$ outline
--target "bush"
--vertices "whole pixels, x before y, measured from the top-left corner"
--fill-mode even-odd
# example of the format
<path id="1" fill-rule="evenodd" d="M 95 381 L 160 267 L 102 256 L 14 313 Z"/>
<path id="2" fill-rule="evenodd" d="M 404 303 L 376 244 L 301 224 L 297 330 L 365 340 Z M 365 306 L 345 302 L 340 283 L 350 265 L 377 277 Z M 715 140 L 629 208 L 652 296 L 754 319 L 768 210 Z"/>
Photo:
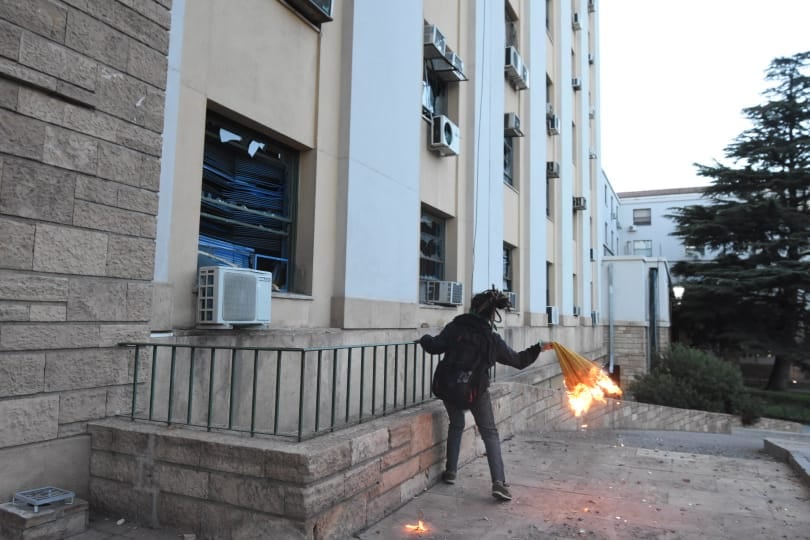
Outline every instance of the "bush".
<path id="1" fill-rule="evenodd" d="M 723 361 L 710 353 L 677 344 L 664 354 L 653 370 L 632 382 L 628 389 L 637 401 L 673 407 L 741 415 L 743 424 L 748 425 L 753 423 L 761 416 L 762 404 L 750 396 L 744 387 L 742 375 L 738 367 Z"/>

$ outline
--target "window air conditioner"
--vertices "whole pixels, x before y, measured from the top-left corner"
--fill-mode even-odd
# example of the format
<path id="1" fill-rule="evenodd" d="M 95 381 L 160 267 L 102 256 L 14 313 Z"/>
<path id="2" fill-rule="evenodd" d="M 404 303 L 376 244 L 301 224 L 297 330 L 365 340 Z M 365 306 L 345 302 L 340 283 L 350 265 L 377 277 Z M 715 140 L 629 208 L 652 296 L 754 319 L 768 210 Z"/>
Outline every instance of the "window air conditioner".
<path id="1" fill-rule="evenodd" d="M 521 77 L 515 81 L 514 80 L 514 85 L 517 90 L 525 90 L 529 88 L 530 76 L 528 66 L 524 63 L 521 67 Z"/>
<path id="2" fill-rule="evenodd" d="M 552 178 L 559 178 L 559 162 L 549 161 L 547 164 L 547 177 Z"/>
<path id="3" fill-rule="evenodd" d="M 548 325 L 559 325 L 559 312 L 557 306 L 547 306 L 546 308 L 548 323 Z"/>
<path id="4" fill-rule="evenodd" d="M 504 132 L 505 136 L 512 137 L 523 137 L 524 135 L 520 128 L 520 120 L 519 116 L 515 113 L 505 113 L 504 118 Z"/>
<path id="5" fill-rule="evenodd" d="M 523 61 L 517 49 L 513 46 L 507 46 L 505 52 L 506 52 L 505 61 L 505 74 L 510 81 L 513 81 L 522 77 L 522 71 Z"/>
<path id="6" fill-rule="evenodd" d="M 573 13 L 572 20 L 572 26 L 575 31 L 581 30 L 581 24 L 578 13 Z"/>
<path id="7" fill-rule="evenodd" d="M 595 11 L 595 0 L 588 0 L 588 11 L 592 13 L 593 12 Z"/>
<path id="8" fill-rule="evenodd" d="M 581 79 L 579 78 L 572 78 L 572 86 L 575 91 L 579 91 L 581 88 Z"/>
<path id="9" fill-rule="evenodd" d="M 463 305 L 463 284 L 459 282 L 430 280 L 420 280 L 420 303 L 427 304 L 450 305 Z"/>
<path id="10" fill-rule="evenodd" d="M 587 209 L 587 199 L 584 197 L 576 197 L 576 195 L 573 199 L 573 210 L 578 211 L 582 210 L 583 211 Z"/>
<path id="11" fill-rule="evenodd" d="M 556 114 L 552 114 L 547 116 L 547 131 L 549 135 L 557 135 L 560 133 L 561 125 L 560 119 Z"/>
<path id="12" fill-rule="evenodd" d="M 591 312 L 591 322 L 593 326 L 596 326 L 599 322 L 599 312 L 595 310 Z"/>
<path id="13" fill-rule="evenodd" d="M 288 5 L 289 4 L 310 21 L 316 24 L 332 21 L 332 0 L 287 0 Z"/>
<path id="14" fill-rule="evenodd" d="M 206 266 L 198 269 L 198 291 L 197 324 L 258 324 L 271 322 L 272 273 L 249 269 L 219 266 Z"/>
<path id="15" fill-rule="evenodd" d="M 451 156 L 458 155 L 460 151 L 460 133 L 459 129 L 450 119 L 443 115 L 437 115 L 432 117 L 431 133 L 430 140 L 430 149 L 437 151 L 443 156 Z"/>
<path id="16" fill-rule="evenodd" d="M 423 53 L 425 58 L 432 58 L 445 57 L 446 53 L 446 39 L 436 25 L 424 24 L 423 41 Z"/>
<path id="17" fill-rule="evenodd" d="M 582 311 L 580 306 L 574 306 L 573 309 L 573 316 L 576 317 L 580 317 L 581 315 L 581 311 Z"/>
<path id="18" fill-rule="evenodd" d="M 632 224 L 627 227 L 628 232 L 634 232 L 637 230 L 637 226 Z"/>
<path id="19" fill-rule="evenodd" d="M 506 291 L 505 294 L 509 300 L 511 306 L 511 310 L 516 311 L 518 310 L 518 296 L 516 292 L 512 291 Z"/>

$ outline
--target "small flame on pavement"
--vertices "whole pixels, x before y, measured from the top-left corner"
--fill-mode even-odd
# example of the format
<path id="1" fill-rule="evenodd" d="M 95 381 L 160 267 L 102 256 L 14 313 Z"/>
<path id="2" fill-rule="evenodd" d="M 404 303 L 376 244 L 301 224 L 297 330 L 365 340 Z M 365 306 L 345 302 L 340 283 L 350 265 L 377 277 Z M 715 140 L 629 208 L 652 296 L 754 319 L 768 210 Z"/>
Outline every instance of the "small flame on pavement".
<path id="1" fill-rule="evenodd" d="M 418 522 L 416 525 L 410 524 L 406 524 L 405 527 L 409 532 L 421 533 L 428 532 L 428 528 L 427 528 L 422 520 L 418 520 Z"/>

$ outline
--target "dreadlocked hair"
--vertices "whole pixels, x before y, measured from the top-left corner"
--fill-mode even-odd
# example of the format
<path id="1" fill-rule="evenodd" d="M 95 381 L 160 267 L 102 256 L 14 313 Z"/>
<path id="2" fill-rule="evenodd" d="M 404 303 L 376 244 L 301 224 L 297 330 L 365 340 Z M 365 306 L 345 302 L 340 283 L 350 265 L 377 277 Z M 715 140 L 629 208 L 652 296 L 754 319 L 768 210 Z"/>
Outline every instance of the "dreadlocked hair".
<path id="1" fill-rule="evenodd" d="M 493 318 L 497 310 L 502 310 L 511 308 L 511 304 L 507 296 L 502 292 L 497 290 L 493 288 L 477 294 L 471 300 L 470 312 L 488 320 Z"/>

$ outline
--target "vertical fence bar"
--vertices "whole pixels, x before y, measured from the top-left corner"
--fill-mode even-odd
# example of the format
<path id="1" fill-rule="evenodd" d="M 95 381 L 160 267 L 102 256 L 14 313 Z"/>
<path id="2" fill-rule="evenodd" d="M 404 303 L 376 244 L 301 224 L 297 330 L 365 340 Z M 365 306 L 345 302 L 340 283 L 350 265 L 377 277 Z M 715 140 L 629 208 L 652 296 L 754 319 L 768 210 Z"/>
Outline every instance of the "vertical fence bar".
<path id="1" fill-rule="evenodd" d="M 376 389 L 377 367 L 377 347 L 373 345 L 372 364 L 372 385 L 371 383 L 372 394 L 371 415 L 374 416 L 376 407 Z"/>
<path id="2" fill-rule="evenodd" d="M 275 403 L 274 418 L 274 429 L 273 434 L 277 436 L 279 428 L 280 408 L 281 399 L 280 396 L 282 351 L 278 349 L 276 357 Z"/>
<path id="3" fill-rule="evenodd" d="M 231 351 L 230 380 L 230 394 L 229 399 L 228 422 L 228 430 L 232 429 L 233 424 L 234 406 L 236 389 L 235 370 L 237 354 L 237 349 L 233 348 Z"/>
<path id="4" fill-rule="evenodd" d="M 422 351 L 422 385 L 421 398 L 423 402 L 425 399 L 425 391 L 426 369 L 426 353 L 423 348 Z"/>
<path id="5" fill-rule="evenodd" d="M 350 346 L 347 350 L 347 369 L 346 392 L 345 421 L 347 424 L 349 421 L 350 412 L 351 382 L 351 378 L 352 356 L 353 348 Z"/>
<path id="6" fill-rule="evenodd" d="M 150 394 L 149 413 L 148 417 L 150 421 L 153 419 L 155 392 L 156 375 L 157 367 L 157 345 L 153 345 L 152 350 L 152 369 L 150 385 Z"/>
<path id="7" fill-rule="evenodd" d="M 361 347 L 361 354 L 360 381 L 360 385 L 359 408 L 358 421 L 362 423 L 363 413 L 364 400 L 365 358 L 365 351 L 366 347 Z"/>
<path id="8" fill-rule="evenodd" d="M 403 407 L 407 407 L 408 387 L 408 373 L 407 350 L 407 343 L 405 347 L 403 366 L 404 371 L 402 381 L 403 379 Z M 398 359 L 398 349 L 399 345 L 396 345 L 397 349 L 397 361 Z"/>
<path id="9" fill-rule="evenodd" d="M 331 390 L 332 394 L 331 401 L 331 420 L 330 429 L 333 430 L 335 425 L 336 405 L 336 391 L 337 369 L 337 356 L 338 350 L 334 348 L 333 353 L 332 380 Z"/>
<path id="10" fill-rule="evenodd" d="M 385 414 L 387 407 L 388 378 L 388 345 L 384 345 L 384 363 L 383 386 L 383 414 Z"/>
<path id="11" fill-rule="evenodd" d="M 257 398 L 258 363 L 259 349 L 254 350 L 253 367 L 252 395 L 251 410 L 251 424 L 250 431 L 251 437 L 255 435 L 256 406 Z"/>
<path id="12" fill-rule="evenodd" d="M 212 346 L 210 354 L 209 379 L 208 405 L 207 424 L 207 431 L 211 430 L 213 409 L 214 381 L 216 348 Z"/>
<path id="13" fill-rule="evenodd" d="M 192 413 L 193 391 L 194 360 L 195 354 L 195 347 L 191 347 L 190 352 L 189 374 L 188 383 L 187 413 L 186 424 L 191 426 L 192 420 Z"/>
<path id="14" fill-rule="evenodd" d="M 177 346 L 171 346 L 170 378 L 169 389 L 168 404 L 167 425 L 171 425 L 174 393 L 175 375 L 176 352 Z"/>
<path id="15" fill-rule="evenodd" d="M 134 421 L 136 412 L 137 388 L 138 380 L 139 362 L 140 350 L 140 346 L 136 344 L 135 349 L 134 367 L 133 382 L 132 390 L 131 413 L 131 420 Z"/>
<path id="16" fill-rule="evenodd" d="M 317 370 L 316 393 L 315 416 L 315 433 L 317 434 L 319 430 L 320 418 L 321 385 L 322 369 L 322 350 L 318 350 L 317 359 Z"/>
<path id="17" fill-rule="evenodd" d="M 394 348 L 394 377 L 393 381 L 394 389 L 394 396 L 393 407 L 396 411 L 398 404 L 398 395 L 399 385 L 397 384 L 399 363 L 399 345 L 395 343 Z"/>
<path id="18" fill-rule="evenodd" d="M 418 386 L 417 379 L 418 375 L 417 360 L 417 347 L 415 343 L 413 345 L 413 371 L 414 375 L 413 380 L 413 398 L 412 403 L 416 404 L 417 400 L 417 384 Z"/>
<path id="19" fill-rule="evenodd" d="M 298 424 L 298 441 L 300 442 L 302 439 L 303 426 L 304 406 L 305 400 L 304 396 L 305 386 L 304 382 L 305 372 L 306 351 L 301 351 L 301 365 L 300 374 L 299 401 Z"/>

